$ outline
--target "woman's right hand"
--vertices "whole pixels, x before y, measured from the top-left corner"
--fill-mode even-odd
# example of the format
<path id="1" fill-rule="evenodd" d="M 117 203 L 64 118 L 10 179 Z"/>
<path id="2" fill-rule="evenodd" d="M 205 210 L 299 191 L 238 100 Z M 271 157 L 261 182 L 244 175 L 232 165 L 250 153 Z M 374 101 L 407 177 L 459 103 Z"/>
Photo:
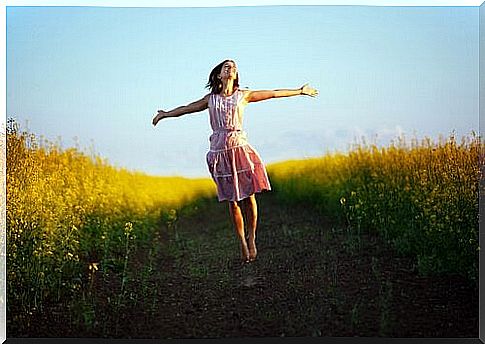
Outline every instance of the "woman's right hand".
<path id="1" fill-rule="evenodd" d="M 162 110 L 158 110 L 158 111 L 157 115 L 153 118 L 152 124 L 155 126 L 159 121 L 165 117 L 169 117 L 165 115 L 169 112 L 166 112 Z"/>
<path id="2" fill-rule="evenodd" d="M 308 83 L 306 84 L 300 88 L 301 90 L 301 94 L 303 95 L 307 95 L 312 97 L 316 97 L 318 94 L 318 90 L 314 89 L 314 88 L 309 86 Z"/>

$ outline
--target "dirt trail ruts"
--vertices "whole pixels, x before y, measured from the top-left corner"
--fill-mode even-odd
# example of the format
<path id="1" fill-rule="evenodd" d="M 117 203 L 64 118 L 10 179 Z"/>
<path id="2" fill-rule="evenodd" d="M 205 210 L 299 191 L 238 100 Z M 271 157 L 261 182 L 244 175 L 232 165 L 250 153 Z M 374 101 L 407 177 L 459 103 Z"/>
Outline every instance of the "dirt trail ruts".
<path id="1" fill-rule="evenodd" d="M 239 248 L 229 216 L 226 203 L 209 202 L 194 214 L 180 218 L 173 228 L 162 228 L 161 247 L 155 279 L 151 281 L 154 291 L 153 301 L 147 313 L 148 304 L 124 312 L 120 320 L 123 325 L 117 333 L 117 337 L 156 338 L 279 336 L 378 336 L 401 337 L 478 337 L 478 291 L 471 289 L 460 277 L 434 278 L 420 277 L 414 270 L 412 260 L 398 256 L 375 236 L 367 235 L 356 237 L 304 205 L 281 205 L 273 193 L 258 195 L 259 221 L 257 236 L 258 260 L 245 265 L 239 262 Z"/>

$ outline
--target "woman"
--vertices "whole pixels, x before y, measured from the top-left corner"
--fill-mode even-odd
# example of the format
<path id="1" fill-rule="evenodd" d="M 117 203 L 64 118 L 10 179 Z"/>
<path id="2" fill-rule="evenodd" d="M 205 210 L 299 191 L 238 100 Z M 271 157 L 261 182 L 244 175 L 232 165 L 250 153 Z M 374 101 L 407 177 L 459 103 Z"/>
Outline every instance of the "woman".
<path id="1" fill-rule="evenodd" d="M 243 113 L 245 106 L 249 103 L 275 98 L 301 95 L 316 96 L 319 92 L 307 85 L 297 89 L 261 90 L 260 91 L 240 90 L 238 73 L 236 63 L 232 60 L 225 60 L 214 68 L 210 74 L 207 86 L 212 91 L 201 99 L 185 106 L 181 106 L 169 111 L 158 110 L 158 114 L 152 119 L 154 127 L 162 118 L 176 117 L 209 109 L 210 121 L 213 133 L 210 137 L 210 150 L 207 154 L 206 159 L 210 173 L 217 186 L 218 198 L 220 202 L 227 200 L 229 204 L 229 212 L 241 244 L 242 260 L 246 262 L 255 260 L 257 255 L 256 240 L 257 214 L 257 206 L 255 194 L 271 188 L 265 167 L 258 153 L 247 141 L 245 133 L 242 131 Z M 248 235 L 247 240 L 245 234 L 243 212 L 248 223 Z"/>

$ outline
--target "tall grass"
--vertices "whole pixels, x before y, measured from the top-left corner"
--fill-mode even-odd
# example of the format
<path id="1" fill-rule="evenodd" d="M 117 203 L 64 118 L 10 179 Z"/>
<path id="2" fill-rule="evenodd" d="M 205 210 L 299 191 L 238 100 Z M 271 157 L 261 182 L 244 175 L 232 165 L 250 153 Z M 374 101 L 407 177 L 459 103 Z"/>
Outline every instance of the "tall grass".
<path id="1" fill-rule="evenodd" d="M 317 158 L 284 162 L 270 165 L 268 169 L 274 188 L 283 200 L 311 203 L 320 210 L 343 221 L 357 234 L 365 231 L 378 233 L 397 249 L 402 254 L 414 256 L 419 271 L 426 274 L 441 274 L 452 273 L 463 274 L 476 283 L 478 277 L 479 183 L 482 176 L 485 145 L 476 134 L 472 133 L 469 137 L 465 137 L 458 143 L 453 135 L 446 139 L 440 138 L 437 143 L 428 138 L 420 141 L 414 139 L 408 144 L 403 136 L 387 147 L 381 148 L 364 142 L 356 145 L 346 154 L 336 153 Z"/>
<path id="2" fill-rule="evenodd" d="M 89 156 L 74 148 L 61 149 L 58 144 L 39 139 L 33 134 L 21 130 L 13 120 L 8 120 L 6 136 L 7 166 L 6 184 L 7 197 L 6 220 L 7 256 L 7 283 L 8 311 L 18 317 L 42 310 L 46 303 L 79 298 L 88 275 L 98 268 L 126 271 L 126 256 L 135 248 L 151 241 L 161 217 L 170 222 L 181 207 L 200 198 L 215 195 L 215 187 L 210 179 L 191 179 L 154 177 L 110 166 L 108 162 L 98 156 Z"/>

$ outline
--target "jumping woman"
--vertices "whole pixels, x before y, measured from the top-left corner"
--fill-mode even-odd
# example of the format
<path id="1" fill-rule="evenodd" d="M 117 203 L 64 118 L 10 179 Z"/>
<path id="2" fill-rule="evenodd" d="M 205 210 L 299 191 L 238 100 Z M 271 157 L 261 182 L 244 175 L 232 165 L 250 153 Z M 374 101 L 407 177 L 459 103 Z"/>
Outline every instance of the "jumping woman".
<path id="1" fill-rule="evenodd" d="M 239 89 L 239 77 L 236 64 L 233 60 L 225 60 L 214 68 L 211 72 L 206 86 L 211 91 L 201 99 L 185 106 L 181 106 L 169 111 L 159 110 L 152 122 L 154 126 L 162 119 L 170 117 L 176 117 L 209 109 L 210 122 L 213 132 L 209 139 L 210 143 L 210 150 L 206 156 L 209 171 L 217 187 L 218 198 L 219 202 L 228 201 L 230 215 L 241 245 L 242 259 L 244 263 L 255 260 L 257 255 L 256 240 L 257 214 L 257 206 L 255 194 L 271 188 L 265 166 L 256 150 L 248 142 L 245 133 L 242 129 L 244 107 L 249 103 L 275 98 L 305 95 L 314 97 L 318 94 L 317 90 L 305 85 L 298 89 L 261 90 L 255 91 Z M 248 236 L 245 235 L 243 212 L 245 216 L 248 228 Z"/>

